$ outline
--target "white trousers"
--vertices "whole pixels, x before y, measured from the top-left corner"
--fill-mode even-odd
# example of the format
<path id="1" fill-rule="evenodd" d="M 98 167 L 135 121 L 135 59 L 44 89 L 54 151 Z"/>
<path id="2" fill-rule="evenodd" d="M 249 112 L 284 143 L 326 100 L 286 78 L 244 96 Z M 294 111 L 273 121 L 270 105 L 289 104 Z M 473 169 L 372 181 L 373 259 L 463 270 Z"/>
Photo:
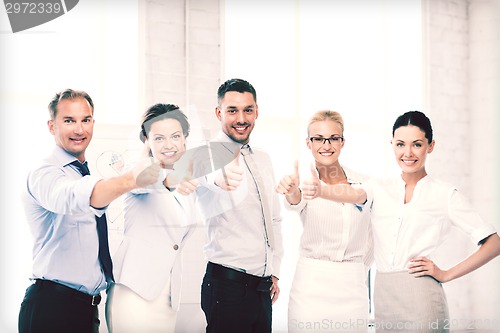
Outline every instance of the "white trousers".
<path id="1" fill-rule="evenodd" d="M 367 283 L 367 272 L 363 263 L 352 263 L 332 262 L 301 257 L 298 262 L 290 293 L 288 312 L 288 332 L 362 332 L 366 333 L 368 329 L 369 307 L 369 301 Z"/>
<path id="2" fill-rule="evenodd" d="M 152 301 L 146 300 L 126 286 L 119 284 L 113 285 L 108 293 L 108 297 L 106 305 L 106 317 L 109 333 L 173 333 L 175 328 L 177 312 L 172 309 L 170 301 L 170 283 L 166 283 L 165 287 L 160 296 Z"/>

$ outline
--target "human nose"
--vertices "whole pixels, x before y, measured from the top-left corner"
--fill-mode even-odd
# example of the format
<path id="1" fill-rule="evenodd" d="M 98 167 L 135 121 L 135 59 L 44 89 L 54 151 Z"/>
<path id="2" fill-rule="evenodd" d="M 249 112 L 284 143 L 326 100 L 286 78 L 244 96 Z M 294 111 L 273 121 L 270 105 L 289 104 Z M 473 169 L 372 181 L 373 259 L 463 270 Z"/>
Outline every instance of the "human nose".
<path id="1" fill-rule="evenodd" d="M 324 138 L 323 141 L 323 146 L 331 146 L 332 144 L 331 140 L 333 139 L 329 138 Z"/>
<path id="2" fill-rule="evenodd" d="M 165 138 L 165 139 L 163 143 L 163 147 L 168 148 L 172 148 L 174 145 L 174 140 L 171 138 Z"/>
<path id="3" fill-rule="evenodd" d="M 237 117 L 236 119 L 238 123 L 245 123 L 246 121 L 246 120 L 245 116 L 243 112 L 238 112 L 236 117 Z"/>
<path id="4" fill-rule="evenodd" d="M 83 124 L 80 122 L 75 122 L 75 124 L 74 129 L 73 127 L 75 133 L 79 134 L 83 133 Z"/>
<path id="5" fill-rule="evenodd" d="M 407 145 L 404 149 L 404 156 L 411 156 L 413 155 L 412 151 L 412 147 L 409 145 Z"/>

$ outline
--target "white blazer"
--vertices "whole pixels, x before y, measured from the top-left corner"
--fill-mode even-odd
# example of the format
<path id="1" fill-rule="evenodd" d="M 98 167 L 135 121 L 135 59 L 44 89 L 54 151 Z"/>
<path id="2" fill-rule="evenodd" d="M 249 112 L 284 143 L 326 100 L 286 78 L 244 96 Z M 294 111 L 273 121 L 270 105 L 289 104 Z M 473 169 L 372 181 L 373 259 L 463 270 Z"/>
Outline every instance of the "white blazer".
<path id="1" fill-rule="evenodd" d="M 175 192 L 170 192 L 162 186 L 156 186 L 156 189 L 143 189 L 126 195 L 124 201 L 125 220 L 123 240 L 113 257 L 115 282 L 125 285 L 147 300 L 153 300 L 159 296 L 170 276 L 171 286 L 171 306 L 174 310 L 178 310 L 180 303 L 182 259 L 181 253 L 187 238 L 191 235 L 198 220 L 194 205 L 194 198 L 180 195 Z"/>

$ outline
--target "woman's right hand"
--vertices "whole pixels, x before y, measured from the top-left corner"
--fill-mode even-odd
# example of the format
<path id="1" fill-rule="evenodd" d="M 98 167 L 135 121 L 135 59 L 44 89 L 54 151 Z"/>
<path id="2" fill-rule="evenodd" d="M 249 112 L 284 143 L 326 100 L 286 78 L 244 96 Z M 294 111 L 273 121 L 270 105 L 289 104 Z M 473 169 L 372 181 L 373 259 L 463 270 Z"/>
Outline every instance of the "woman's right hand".
<path id="1" fill-rule="evenodd" d="M 298 169 L 298 161 L 295 161 L 294 166 L 294 171 L 293 173 L 289 175 L 285 175 L 280 181 L 280 182 L 276 188 L 276 192 L 280 194 L 287 195 L 291 195 L 296 194 L 299 190 L 299 185 L 300 181 Z"/>
<path id="2" fill-rule="evenodd" d="M 301 199 L 301 191 L 299 187 L 300 181 L 298 166 L 298 161 L 295 161 L 294 166 L 294 171 L 292 174 L 286 175 L 281 179 L 275 190 L 277 193 L 285 195 L 287 200 L 290 204 L 294 204 L 294 205 L 299 203 Z"/>

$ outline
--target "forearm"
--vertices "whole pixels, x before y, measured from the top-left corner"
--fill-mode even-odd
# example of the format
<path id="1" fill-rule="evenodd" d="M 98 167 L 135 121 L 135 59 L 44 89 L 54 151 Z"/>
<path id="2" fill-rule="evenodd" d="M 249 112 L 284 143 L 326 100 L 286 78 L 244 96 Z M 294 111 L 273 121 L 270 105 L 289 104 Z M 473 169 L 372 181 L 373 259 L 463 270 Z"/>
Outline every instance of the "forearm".
<path id="1" fill-rule="evenodd" d="M 348 184 L 337 184 L 333 185 L 321 185 L 321 188 L 319 196 L 324 199 L 331 200 L 336 202 L 356 204 L 361 204 L 365 203 L 367 199 L 367 195 L 365 190 L 359 188 L 355 188 Z"/>
<path id="2" fill-rule="evenodd" d="M 97 182 L 92 192 L 90 199 L 90 205 L 95 208 L 100 208 L 104 207 L 108 205 L 114 200 L 125 193 L 130 191 L 138 187 L 132 172 L 129 172 L 119 176 L 107 179 L 103 179 Z"/>
<path id="3" fill-rule="evenodd" d="M 477 269 L 496 257 L 500 255 L 500 238 L 497 233 L 496 233 L 489 236 L 476 252 L 475 252 L 464 260 L 446 271 L 445 277 L 442 282 L 448 282 L 458 278 L 467 274 Z"/>

